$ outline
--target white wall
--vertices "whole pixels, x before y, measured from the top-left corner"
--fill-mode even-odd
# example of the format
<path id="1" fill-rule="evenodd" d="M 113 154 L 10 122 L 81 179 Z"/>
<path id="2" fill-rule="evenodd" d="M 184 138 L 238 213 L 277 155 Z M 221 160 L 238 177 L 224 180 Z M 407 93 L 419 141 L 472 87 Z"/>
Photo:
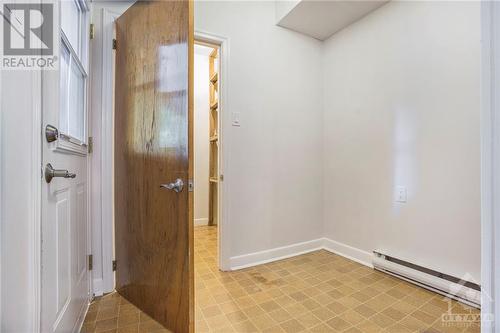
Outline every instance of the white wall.
<path id="1" fill-rule="evenodd" d="M 1 271 L 0 282 L 0 332 L 33 332 L 37 330 L 39 306 L 38 302 L 39 280 L 40 194 L 41 176 L 40 172 L 41 158 L 40 138 L 41 122 L 41 96 L 40 75 L 33 71 L 13 71 L 1 70 L 0 101 L 0 200 L 0 267 Z"/>
<path id="2" fill-rule="evenodd" d="M 480 67 L 480 4 L 475 2 L 391 2 L 327 40 L 324 46 L 324 203 L 325 233 L 328 238 L 368 252 L 377 249 L 439 271 L 461 277 L 470 273 L 469 279 L 480 281 Z M 398 185 L 407 186 L 409 201 L 405 204 L 394 203 L 394 189 Z"/>
<path id="3" fill-rule="evenodd" d="M 209 208 L 209 118 L 210 114 L 209 101 L 209 55 L 212 49 L 201 45 L 195 45 L 194 64 L 194 150 L 194 182 L 195 186 L 194 199 L 194 213 L 195 225 L 208 224 Z"/>
<path id="4" fill-rule="evenodd" d="M 322 119 L 321 42 L 275 26 L 275 4 L 271 2 L 195 2 L 195 30 L 219 35 L 229 39 L 229 60 L 227 73 L 227 102 L 223 111 L 228 117 L 232 111 L 240 113 L 241 127 L 231 127 L 227 120 L 223 141 L 228 146 L 223 155 L 228 160 L 229 168 L 224 171 L 225 182 L 229 182 L 229 195 L 225 204 L 229 206 L 229 216 L 226 220 L 231 244 L 229 251 L 232 257 L 319 238 L 323 233 L 322 208 L 322 140 L 321 125 Z"/>

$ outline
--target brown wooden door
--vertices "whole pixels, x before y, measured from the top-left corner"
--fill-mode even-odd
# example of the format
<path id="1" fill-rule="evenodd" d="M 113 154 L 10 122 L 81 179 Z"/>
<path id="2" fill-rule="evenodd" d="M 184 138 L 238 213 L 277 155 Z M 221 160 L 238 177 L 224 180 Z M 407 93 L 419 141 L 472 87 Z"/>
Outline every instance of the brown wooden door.
<path id="1" fill-rule="evenodd" d="M 188 191 L 188 181 L 192 175 L 192 58 L 193 48 L 192 5 L 191 1 L 138 1 L 123 14 L 116 22 L 115 144 L 115 229 L 117 269 L 116 274 L 116 288 L 121 295 L 170 330 L 177 333 L 193 331 L 193 265 L 192 192 Z M 174 182 L 177 178 L 184 182 L 184 190 L 177 192 L 159 186 Z"/>

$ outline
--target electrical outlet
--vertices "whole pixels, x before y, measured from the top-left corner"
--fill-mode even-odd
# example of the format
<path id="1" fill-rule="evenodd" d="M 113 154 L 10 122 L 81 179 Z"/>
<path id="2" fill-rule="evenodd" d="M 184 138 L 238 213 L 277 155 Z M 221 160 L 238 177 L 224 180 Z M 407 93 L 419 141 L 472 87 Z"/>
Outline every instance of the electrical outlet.
<path id="1" fill-rule="evenodd" d="M 395 200 L 396 202 L 405 203 L 407 202 L 407 188 L 403 186 L 397 186 L 396 189 L 396 196 Z"/>

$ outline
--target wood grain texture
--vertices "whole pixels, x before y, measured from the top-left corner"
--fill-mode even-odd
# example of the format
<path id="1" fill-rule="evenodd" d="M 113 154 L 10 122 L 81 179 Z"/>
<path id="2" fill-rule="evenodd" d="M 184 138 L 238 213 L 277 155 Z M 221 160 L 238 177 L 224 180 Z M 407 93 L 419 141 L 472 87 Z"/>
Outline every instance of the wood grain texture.
<path id="1" fill-rule="evenodd" d="M 187 183 L 192 171 L 192 98 L 192 56 L 193 48 L 192 3 L 188 1 L 138 1 L 116 21 L 117 50 L 116 55 L 115 123 L 115 230 L 117 267 L 116 286 L 120 294 L 173 332 L 193 332 L 193 246 L 192 193 L 188 192 Z M 186 185 L 183 191 L 179 193 L 160 188 L 160 184 L 169 183 L 180 177 Z"/>

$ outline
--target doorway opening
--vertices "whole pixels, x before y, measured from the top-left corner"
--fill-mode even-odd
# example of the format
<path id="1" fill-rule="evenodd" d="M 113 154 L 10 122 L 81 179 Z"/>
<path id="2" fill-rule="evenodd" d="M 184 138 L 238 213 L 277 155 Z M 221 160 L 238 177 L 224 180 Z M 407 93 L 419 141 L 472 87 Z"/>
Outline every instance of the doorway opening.
<path id="1" fill-rule="evenodd" d="M 219 250 L 219 239 L 221 225 L 220 220 L 220 184 L 223 179 L 220 166 L 221 154 L 220 107 L 219 103 L 220 71 L 220 49 L 218 45 L 207 42 L 196 40 L 194 50 L 194 180 L 194 227 L 195 269 L 196 278 L 207 272 L 221 269 Z M 196 280 L 202 285 L 201 280 Z"/>

